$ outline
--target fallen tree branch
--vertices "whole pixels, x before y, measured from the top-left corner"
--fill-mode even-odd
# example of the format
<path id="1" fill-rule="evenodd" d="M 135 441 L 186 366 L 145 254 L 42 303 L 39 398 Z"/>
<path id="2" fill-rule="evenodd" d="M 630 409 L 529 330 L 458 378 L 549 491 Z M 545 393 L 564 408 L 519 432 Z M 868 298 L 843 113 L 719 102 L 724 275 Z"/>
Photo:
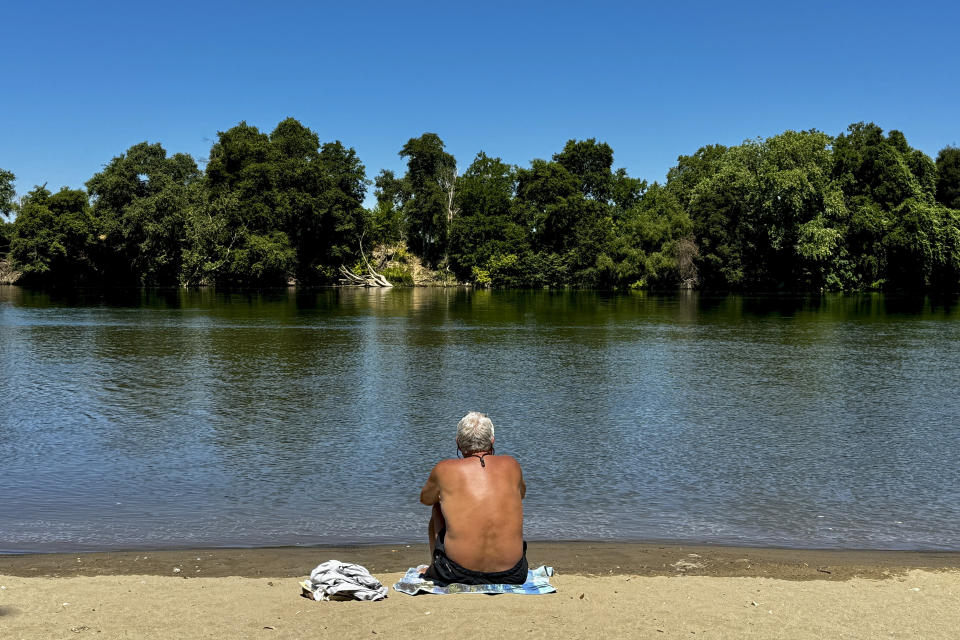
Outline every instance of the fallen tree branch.
<path id="1" fill-rule="evenodd" d="M 387 288 L 393 286 L 385 277 L 378 273 L 368 266 L 368 272 L 365 274 L 358 274 L 341 265 L 339 271 L 342 276 L 340 283 L 347 286 L 380 287 Z"/>
<path id="2" fill-rule="evenodd" d="M 341 284 L 348 286 L 381 287 L 387 288 L 393 286 L 384 276 L 375 271 L 369 262 L 362 248 L 362 233 L 360 239 L 360 252 L 367 269 L 367 274 L 358 274 L 354 272 L 342 265 L 340 267 L 340 272 L 343 277 L 340 281 Z"/>

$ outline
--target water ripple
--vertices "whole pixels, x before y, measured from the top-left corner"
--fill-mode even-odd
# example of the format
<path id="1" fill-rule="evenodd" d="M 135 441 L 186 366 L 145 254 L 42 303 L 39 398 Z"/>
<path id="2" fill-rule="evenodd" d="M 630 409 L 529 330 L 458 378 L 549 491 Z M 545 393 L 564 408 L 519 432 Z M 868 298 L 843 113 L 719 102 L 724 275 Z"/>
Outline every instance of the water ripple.
<path id="1" fill-rule="evenodd" d="M 527 477 L 526 532 L 531 539 L 653 539 L 804 547 L 960 549 L 960 479 L 956 425 L 960 423 L 960 314 L 956 306 L 872 296 L 781 298 L 617 296 L 585 292 L 474 292 L 459 290 L 338 291 L 225 294 L 210 292 L 132 292 L 116 299 L 92 292 L 64 300 L 3 286 L 0 295 L 0 454 L 4 462 L 0 552 L 411 541 L 423 539 L 428 511 L 416 499 L 433 461 L 454 455 L 453 428 L 467 409 L 486 410 L 497 424 L 497 450 L 517 456 Z"/>

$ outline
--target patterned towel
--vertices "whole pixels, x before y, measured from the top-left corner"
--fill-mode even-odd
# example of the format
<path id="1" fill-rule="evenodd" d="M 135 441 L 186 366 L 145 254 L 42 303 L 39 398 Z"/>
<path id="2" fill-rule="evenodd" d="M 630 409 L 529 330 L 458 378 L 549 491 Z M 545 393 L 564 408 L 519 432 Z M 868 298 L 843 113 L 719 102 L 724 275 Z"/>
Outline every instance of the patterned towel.
<path id="1" fill-rule="evenodd" d="M 417 567 L 410 567 L 401 581 L 393 585 L 394 590 L 411 595 L 419 593 L 449 594 L 458 593 L 475 593 L 492 594 L 503 593 L 526 594 L 541 594 L 552 593 L 557 590 L 549 583 L 549 577 L 554 574 L 553 568 L 544 566 L 528 570 L 527 581 L 523 585 L 503 584 L 469 585 L 454 583 L 444 586 L 438 586 L 432 581 L 423 579 L 420 573 L 420 569 L 425 569 L 428 565 L 421 565 Z"/>

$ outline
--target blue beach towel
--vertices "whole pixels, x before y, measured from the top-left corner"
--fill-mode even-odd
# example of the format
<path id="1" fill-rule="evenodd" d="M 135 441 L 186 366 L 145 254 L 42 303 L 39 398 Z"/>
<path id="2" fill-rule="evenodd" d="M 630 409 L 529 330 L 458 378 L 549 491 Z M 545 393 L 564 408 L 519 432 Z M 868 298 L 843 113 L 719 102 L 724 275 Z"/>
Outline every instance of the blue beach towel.
<path id="1" fill-rule="evenodd" d="M 523 585 L 505 584 L 468 585 L 453 583 L 446 586 L 440 586 L 429 580 L 424 580 L 419 571 L 425 569 L 428 565 L 421 565 L 417 567 L 411 567 L 400 581 L 393 585 L 395 591 L 412 595 L 423 593 L 443 594 L 466 593 L 496 594 L 501 593 L 526 594 L 530 595 L 552 593 L 557 590 L 549 583 L 549 577 L 554 574 L 553 568 L 544 566 L 528 570 L 527 580 Z"/>

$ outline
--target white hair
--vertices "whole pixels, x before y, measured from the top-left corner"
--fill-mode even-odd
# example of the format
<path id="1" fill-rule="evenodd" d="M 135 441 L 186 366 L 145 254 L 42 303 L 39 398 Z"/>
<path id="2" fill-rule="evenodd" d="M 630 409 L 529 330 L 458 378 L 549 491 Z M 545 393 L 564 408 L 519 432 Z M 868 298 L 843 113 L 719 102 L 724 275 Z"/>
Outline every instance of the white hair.
<path id="1" fill-rule="evenodd" d="M 494 427 L 492 421 L 485 414 L 478 412 L 470 412 L 460 420 L 457 426 L 457 434 L 456 439 L 458 447 L 464 454 L 480 451 L 492 451 L 494 435 Z"/>

